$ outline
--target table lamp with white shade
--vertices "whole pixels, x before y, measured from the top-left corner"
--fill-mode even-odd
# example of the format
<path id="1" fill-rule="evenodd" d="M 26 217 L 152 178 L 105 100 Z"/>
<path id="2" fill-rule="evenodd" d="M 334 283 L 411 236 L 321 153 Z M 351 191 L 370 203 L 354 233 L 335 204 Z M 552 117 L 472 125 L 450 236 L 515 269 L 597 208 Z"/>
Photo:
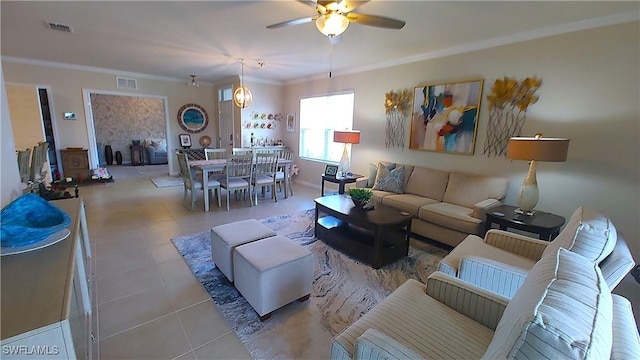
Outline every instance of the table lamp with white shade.
<path id="1" fill-rule="evenodd" d="M 349 171 L 350 165 L 350 160 L 347 146 L 350 144 L 358 144 L 360 141 L 360 130 L 343 130 L 339 131 L 334 131 L 334 136 L 333 141 L 339 143 L 344 143 L 344 148 L 342 157 L 339 166 L 338 170 L 340 174 L 344 175 Z"/>
<path id="2" fill-rule="evenodd" d="M 541 134 L 537 134 L 533 137 L 514 137 L 509 140 L 507 151 L 507 158 L 517 160 L 526 160 L 530 161 L 530 165 L 528 173 L 523 183 L 518 203 L 519 208 L 515 210 L 518 214 L 533 215 L 535 207 L 538 201 L 539 195 L 536 176 L 536 165 L 538 161 L 549 162 L 562 162 L 566 161 L 568 151 L 569 139 L 563 138 L 543 138 Z"/>

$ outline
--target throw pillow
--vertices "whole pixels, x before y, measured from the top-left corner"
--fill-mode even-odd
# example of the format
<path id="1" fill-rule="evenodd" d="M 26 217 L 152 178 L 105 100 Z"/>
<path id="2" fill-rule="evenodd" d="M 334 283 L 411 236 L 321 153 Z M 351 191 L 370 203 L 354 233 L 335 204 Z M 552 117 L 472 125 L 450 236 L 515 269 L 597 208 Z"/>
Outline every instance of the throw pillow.
<path id="1" fill-rule="evenodd" d="M 375 180 L 377 173 L 377 165 L 370 163 L 369 166 L 369 175 L 367 183 L 367 188 L 371 188 L 374 186 Z M 396 163 L 392 163 L 385 166 L 390 171 L 396 168 Z"/>
<path id="2" fill-rule="evenodd" d="M 397 167 L 391 171 L 386 168 L 383 164 L 379 163 L 378 165 L 376 177 L 372 190 L 378 190 L 396 193 L 403 193 L 404 166 Z"/>
<path id="3" fill-rule="evenodd" d="M 151 146 L 155 148 L 156 151 L 161 152 L 165 152 L 167 151 L 166 147 L 166 143 L 163 142 L 165 141 L 158 141 L 152 140 L 151 142 Z"/>

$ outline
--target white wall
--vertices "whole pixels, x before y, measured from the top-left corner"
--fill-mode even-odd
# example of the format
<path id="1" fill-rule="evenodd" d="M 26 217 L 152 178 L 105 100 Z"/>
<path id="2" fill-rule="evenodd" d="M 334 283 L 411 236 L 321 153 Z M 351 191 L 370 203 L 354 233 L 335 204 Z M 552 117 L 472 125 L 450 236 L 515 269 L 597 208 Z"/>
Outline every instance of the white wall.
<path id="1" fill-rule="evenodd" d="M 21 188 L 21 184 L 16 157 L 11 120 L 5 87 L 5 83 L 3 69 L 0 68 L 1 111 L 0 143 L 0 168 L 2 169 L 0 173 L 0 181 L 1 207 L 3 207 L 17 197 L 22 194 Z"/>
<path id="2" fill-rule="evenodd" d="M 640 208 L 639 84 L 640 40 L 637 22 L 561 35 L 442 58 L 355 74 L 284 86 L 284 110 L 299 113 L 299 97 L 351 89 L 355 91 L 354 129 L 362 130 L 361 144 L 352 146 L 352 169 L 359 174 L 368 174 L 368 163 L 387 160 L 436 168 L 505 176 L 511 181 L 505 203 L 515 204 L 528 167 L 527 162 L 488 157 L 482 154 L 486 135 L 488 116 L 486 98 L 495 79 L 508 76 L 520 79 L 536 75 L 544 80 L 539 92 L 540 101 L 529 108 L 522 135 L 531 135 L 540 132 L 547 136 L 571 138 L 568 159 L 565 163 L 540 163 L 537 170 L 540 200 L 536 209 L 552 212 L 568 218 L 577 207 L 585 205 L 600 209 L 608 215 L 629 243 L 635 258 L 640 261 L 640 236 L 638 216 Z M 395 148 L 385 149 L 385 115 L 384 101 L 386 92 L 432 82 L 478 78 L 485 80 L 474 156 L 465 156 Z M 296 181 L 318 184 L 325 164 L 297 159 L 301 171 Z M 286 134 L 288 142 L 293 142 L 298 147 L 298 133 Z"/>

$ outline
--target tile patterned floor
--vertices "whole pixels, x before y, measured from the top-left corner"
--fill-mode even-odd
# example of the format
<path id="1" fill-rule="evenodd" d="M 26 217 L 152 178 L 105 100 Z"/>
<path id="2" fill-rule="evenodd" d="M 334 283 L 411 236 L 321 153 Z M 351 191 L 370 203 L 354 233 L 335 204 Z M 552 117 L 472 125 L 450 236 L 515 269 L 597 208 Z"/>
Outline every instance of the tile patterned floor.
<path id="1" fill-rule="evenodd" d="M 285 200 L 281 192 L 277 203 L 267 199 L 261 200 L 259 206 L 250 207 L 248 201 L 231 201 L 232 209 L 228 212 L 214 205 L 209 213 L 203 212 L 203 201 L 201 193 L 193 213 L 182 205 L 183 187 L 157 188 L 145 177 L 126 178 L 112 183 L 81 187 L 80 194 L 85 202 L 92 249 L 94 253 L 95 273 L 93 307 L 99 317 L 93 333 L 98 335 L 94 345 L 94 358 L 107 359 L 247 359 L 251 356 L 219 313 L 208 295 L 201 286 L 170 241 L 174 237 L 207 230 L 216 225 L 247 218 L 259 219 L 313 208 L 313 199 L 319 195 L 319 190 L 293 184 L 295 196 Z"/>

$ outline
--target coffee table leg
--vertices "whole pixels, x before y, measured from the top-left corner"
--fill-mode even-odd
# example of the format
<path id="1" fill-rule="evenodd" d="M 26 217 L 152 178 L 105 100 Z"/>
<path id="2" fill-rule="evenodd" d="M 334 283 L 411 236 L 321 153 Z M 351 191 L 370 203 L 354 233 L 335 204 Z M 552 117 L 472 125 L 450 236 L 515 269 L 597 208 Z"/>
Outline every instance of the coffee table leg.
<path id="1" fill-rule="evenodd" d="M 317 230 L 318 232 L 318 220 L 319 212 L 317 204 L 316 203 L 315 210 L 315 214 L 314 231 L 314 237 L 318 238 Z"/>

